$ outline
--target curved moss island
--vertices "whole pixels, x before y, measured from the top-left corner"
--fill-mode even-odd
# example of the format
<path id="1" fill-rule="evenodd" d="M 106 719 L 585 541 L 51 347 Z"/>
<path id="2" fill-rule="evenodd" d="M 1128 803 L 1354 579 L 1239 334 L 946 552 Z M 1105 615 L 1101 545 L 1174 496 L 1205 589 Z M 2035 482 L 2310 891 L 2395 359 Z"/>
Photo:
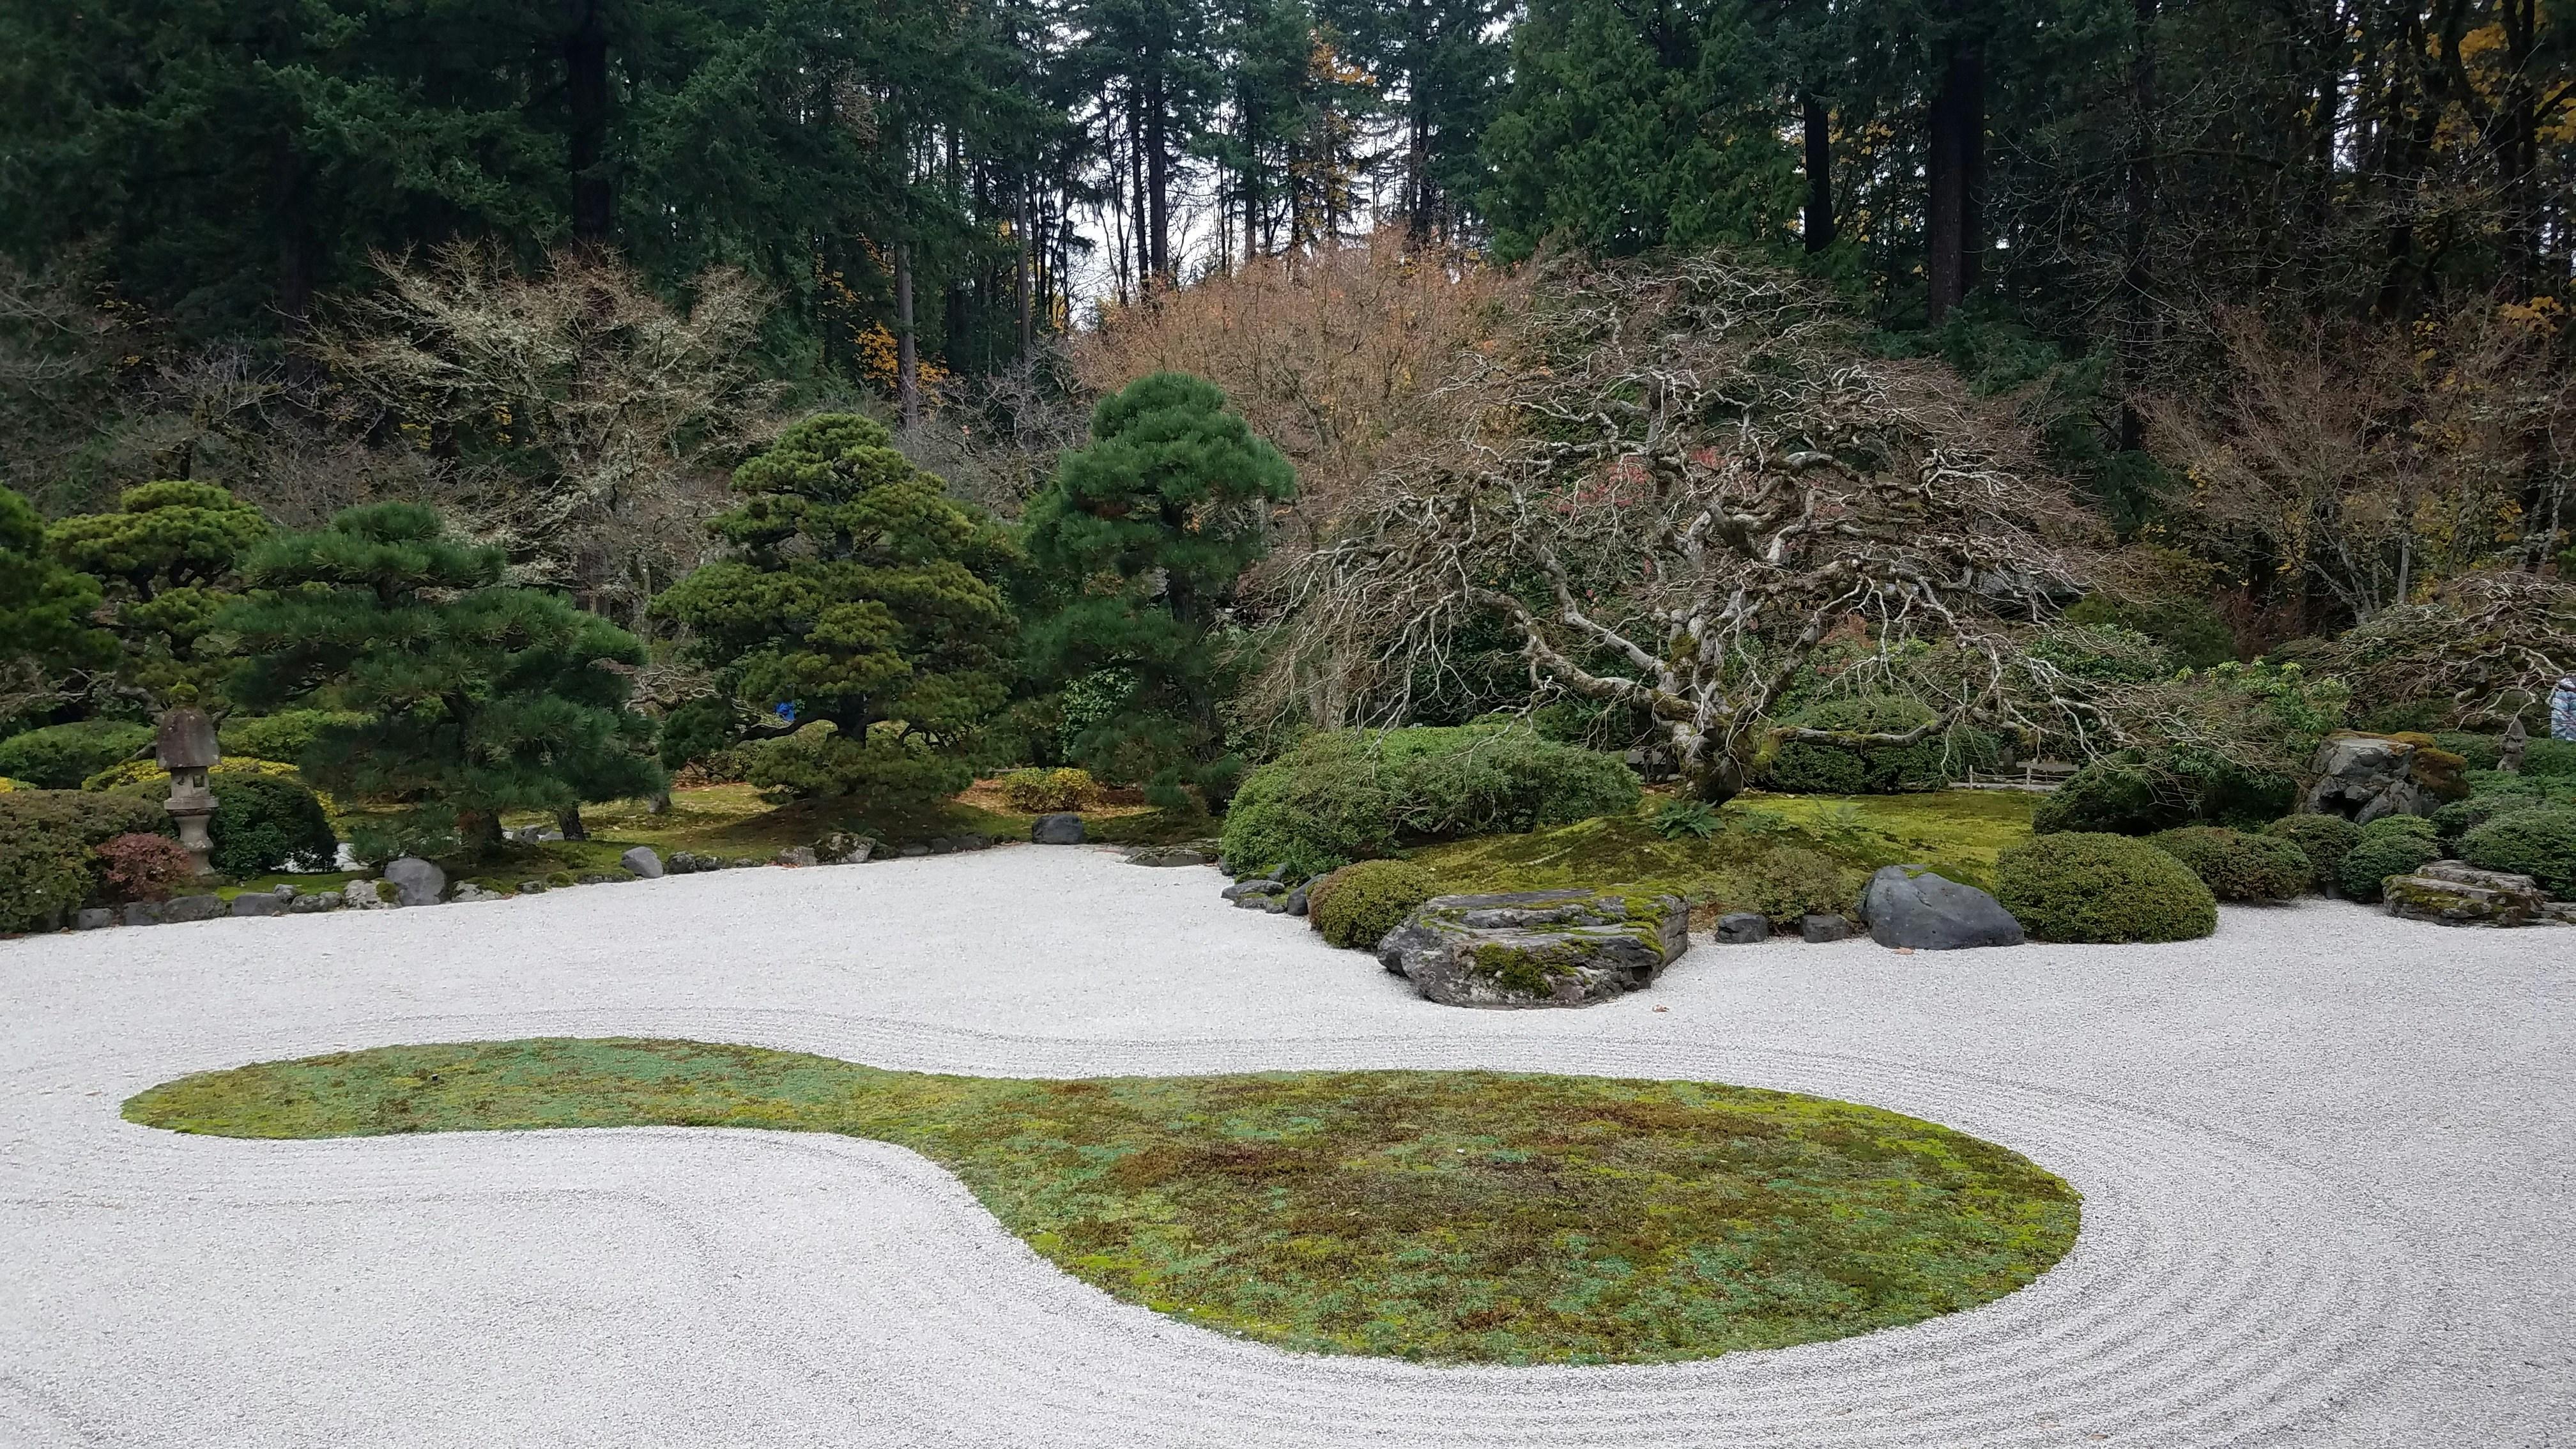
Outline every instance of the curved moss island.
<path id="1" fill-rule="evenodd" d="M 1849 1102 L 1720 1085 L 1480 1072 L 1363 1071 L 1072 1080 L 997 1079 L 889 1071 L 791 1051 L 681 1041 L 539 1039 L 383 1048 L 202 1073 L 146 1090 L 123 1105 L 128 1121 L 184 1132 L 250 1138 L 320 1138 L 431 1131 L 666 1125 L 833 1132 L 903 1145 L 951 1169 L 1004 1226 L 1066 1272 L 1130 1303 L 1290 1350 L 1497 1364 L 1659 1362 L 1839 1338 L 1975 1307 L 2026 1286 L 2065 1254 L 2078 1231 L 2079 1195 L 2015 1152 L 1937 1125 Z"/>

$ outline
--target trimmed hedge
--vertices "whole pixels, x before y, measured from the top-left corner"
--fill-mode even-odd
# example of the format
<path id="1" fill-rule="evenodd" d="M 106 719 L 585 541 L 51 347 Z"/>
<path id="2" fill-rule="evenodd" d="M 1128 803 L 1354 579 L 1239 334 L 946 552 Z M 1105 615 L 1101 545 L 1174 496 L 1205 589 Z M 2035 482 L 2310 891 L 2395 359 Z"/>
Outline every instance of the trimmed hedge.
<path id="1" fill-rule="evenodd" d="M 1958 729 L 1902 746 L 1790 739 L 1779 743 L 1763 769 L 1768 788 L 1791 793 L 1856 794 L 1939 790 L 1971 768 L 1993 768 L 2001 761 L 2000 739 L 1985 731 Z M 1876 733 L 1903 732 L 1935 721 L 1937 713 L 1918 701 L 1897 696 L 1868 696 L 1820 702 L 1792 717 L 1787 723 L 1824 730 Z"/>
<path id="2" fill-rule="evenodd" d="M 103 863 L 94 852 L 96 847 L 125 834 L 175 834 L 167 812 L 130 795 L 30 789 L 0 793 L 0 933 L 50 929 L 93 896 Z"/>
<path id="3" fill-rule="evenodd" d="M 999 793 L 1012 809 L 1028 813 L 1047 813 L 1075 811 L 1100 803 L 1101 789 L 1088 771 L 1072 768 L 1026 768 L 1009 771 L 998 779 Z"/>
<path id="4" fill-rule="evenodd" d="M 2431 818 L 2445 847 L 2456 849 L 2460 839 L 2470 831 L 2491 821 L 2521 811 L 2544 808 L 2546 800 L 2537 794 L 2486 793 L 2450 803 L 2435 811 Z"/>
<path id="5" fill-rule="evenodd" d="M 1439 893 L 1437 880 L 1427 870 L 1401 861 L 1375 860 L 1344 866 L 1309 893 L 1309 917 L 1314 927 L 1331 946 L 1370 950 L 1426 900 Z"/>
<path id="6" fill-rule="evenodd" d="M 2208 887 L 2175 857 L 2143 839 L 2098 832 L 2061 832 L 2037 837 L 2002 853 L 1997 862 L 1997 898 L 2035 940 L 2073 943 L 2169 942 L 2209 936 L 2216 928 L 2215 899 Z"/>
<path id="7" fill-rule="evenodd" d="M 1508 724 L 1327 733 L 1310 737 L 1284 757 L 1248 775 L 1228 808 L 1222 834 L 1223 858 L 1238 871 L 1299 880 L 1360 860 L 1390 855 L 1399 843 L 1525 832 L 1637 809 L 1642 793 L 1635 775 L 1613 756 L 1543 740 L 1524 726 Z"/>
<path id="8" fill-rule="evenodd" d="M 2295 898 L 2311 887 L 2316 869 L 2304 851 L 2290 840 L 2268 834 L 2248 834 L 2222 827 L 2196 826 L 2163 831 L 2148 842 L 2176 858 L 2197 876 L 2220 902 L 2273 903 Z"/>
<path id="9" fill-rule="evenodd" d="M 1746 868 L 1745 897 L 1727 904 L 1742 909 L 1757 911 L 1781 926 L 1793 926 L 1807 914 L 1852 914 L 1856 909 L 1863 879 L 1825 853 L 1789 845 L 1772 850 Z"/>
<path id="10" fill-rule="evenodd" d="M 2265 828 L 2265 834 L 2289 841 L 2300 849 L 2311 864 L 2311 888 L 2324 893 L 2338 889 L 2341 864 L 2362 836 L 2360 828 L 2344 817 L 2330 814 L 2299 814 L 2276 820 Z"/>
<path id="11" fill-rule="evenodd" d="M 2374 903 L 2382 899 L 2384 882 L 2387 877 L 2410 874 L 2442 856 L 2441 846 L 2430 834 L 2432 822 L 2424 821 L 2425 833 L 2397 830 L 2373 832 L 2376 826 L 2388 823 L 2382 820 L 2365 829 L 2339 869 L 2339 883 L 2344 894 L 2355 901 Z M 2417 820 L 2422 817 L 2390 817 Z"/>
<path id="12" fill-rule="evenodd" d="M 2156 769 L 2132 757 L 2113 756 L 2088 763 L 2042 800 L 2033 817 L 2034 833 L 2078 832 L 2141 835 L 2198 823 L 2253 829 L 2289 813 L 2299 793 L 2296 782 L 2285 777 L 2251 774 L 2227 766 L 2199 774 Z"/>
<path id="13" fill-rule="evenodd" d="M 74 790 L 88 777 L 128 759 L 154 741 L 153 727 L 129 721 L 93 720 L 36 729 L 0 740 L 0 774 L 41 789 Z"/>
<path id="14" fill-rule="evenodd" d="M 218 806 L 208 822 L 213 869 L 229 876 L 252 877 L 292 867 L 309 871 L 329 870 L 336 860 L 339 841 L 319 797 L 296 778 L 275 772 L 273 762 L 257 761 L 260 769 L 216 767 L 207 779 Z M 161 806 L 172 792 L 167 775 L 130 792 Z"/>
<path id="15" fill-rule="evenodd" d="M 2553 897 L 2576 900 L 2576 807 L 2545 807 L 2514 812 L 2471 829 L 2459 840 L 2460 857 L 2475 867 L 2530 875 Z"/>

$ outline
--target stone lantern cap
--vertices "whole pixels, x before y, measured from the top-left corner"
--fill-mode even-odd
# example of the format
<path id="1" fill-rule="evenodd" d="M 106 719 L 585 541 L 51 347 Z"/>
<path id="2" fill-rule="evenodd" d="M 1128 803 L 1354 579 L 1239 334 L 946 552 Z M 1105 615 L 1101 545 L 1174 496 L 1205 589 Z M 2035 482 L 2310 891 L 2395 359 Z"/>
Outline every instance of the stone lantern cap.
<path id="1" fill-rule="evenodd" d="M 202 710 L 184 707 L 167 711 L 159 718 L 156 740 L 156 759 L 163 769 L 175 773 L 182 770 L 206 770 L 219 763 L 221 756 L 213 723 Z"/>

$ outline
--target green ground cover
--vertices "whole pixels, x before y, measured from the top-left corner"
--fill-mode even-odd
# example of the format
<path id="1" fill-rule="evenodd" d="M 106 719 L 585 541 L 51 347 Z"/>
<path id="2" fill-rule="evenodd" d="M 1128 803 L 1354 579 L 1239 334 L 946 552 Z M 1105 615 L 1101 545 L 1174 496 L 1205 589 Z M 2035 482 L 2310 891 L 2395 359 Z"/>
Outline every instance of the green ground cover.
<path id="1" fill-rule="evenodd" d="M 1973 1307 L 2027 1285 L 2071 1247 L 2080 1219 L 2077 1193 L 2016 1153 L 1933 1124 L 1850 1103 L 1719 1085 L 1474 1072 L 1333 1072 L 1078 1080 L 1007 1080 L 886 1071 L 801 1053 L 694 1042 L 554 1039 L 384 1048 L 200 1074 L 147 1090 L 124 1104 L 127 1120 L 178 1131 L 251 1138 L 316 1138 L 412 1132 L 668 1124 L 824 1131 L 899 1143 L 953 1170 L 1000 1222 L 1065 1271 L 1116 1296 L 1198 1324 L 1296 1350 L 1504 1364 L 1665 1361 L 1844 1337 Z"/>
<path id="2" fill-rule="evenodd" d="M 1720 814 L 1721 828 L 1707 837 L 1659 835 L 1648 814 L 1602 817 L 1552 830 L 1439 844 L 1416 849 L 1407 858 L 1432 871 L 1450 892 L 1613 886 L 1680 895 L 1705 914 L 1720 909 L 1762 909 L 1784 874 L 1812 868 L 1819 856 L 1842 870 L 1853 889 L 1868 872 L 1890 864 L 1921 863 L 1948 877 L 1992 890 L 1996 859 L 2003 850 L 2028 838 L 2035 797 L 2016 792 L 1946 791 L 1904 795 L 1800 796 L 1747 793 L 1730 802 Z"/>

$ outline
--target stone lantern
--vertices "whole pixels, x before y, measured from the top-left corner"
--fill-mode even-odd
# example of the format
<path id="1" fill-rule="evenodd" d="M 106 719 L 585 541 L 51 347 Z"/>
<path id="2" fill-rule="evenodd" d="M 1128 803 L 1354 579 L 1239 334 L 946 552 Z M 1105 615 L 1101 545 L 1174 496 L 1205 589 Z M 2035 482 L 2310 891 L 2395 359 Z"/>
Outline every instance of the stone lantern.
<path id="1" fill-rule="evenodd" d="M 2526 753 L 2529 739 L 2527 730 L 2518 715 L 2509 721 L 2500 744 L 2500 771 L 2507 773 L 2519 773 Z"/>
<path id="2" fill-rule="evenodd" d="M 213 721 L 202 711 L 189 706 L 166 711 L 157 722 L 156 761 L 171 776 L 171 792 L 166 806 L 178 829 L 181 843 L 190 855 L 200 876 L 213 875 L 208 820 L 218 805 L 208 786 L 208 771 L 221 760 Z"/>

